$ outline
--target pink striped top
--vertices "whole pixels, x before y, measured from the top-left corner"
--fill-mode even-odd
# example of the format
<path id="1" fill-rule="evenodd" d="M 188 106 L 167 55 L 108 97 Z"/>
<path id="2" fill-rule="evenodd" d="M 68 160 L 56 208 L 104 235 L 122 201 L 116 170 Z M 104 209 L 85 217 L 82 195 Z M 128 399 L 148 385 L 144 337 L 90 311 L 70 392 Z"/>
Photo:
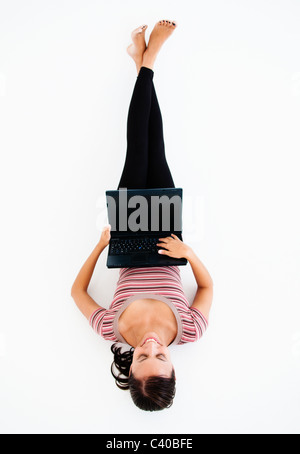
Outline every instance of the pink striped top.
<path id="1" fill-rule="evenodd" d="M 134 268 L 120 268 L 119 277 L 113 299 L 109 309 L 98 308 L 91 316 L 89 322 L 92 328 L 105 339 L 115 342 L 127 343 L 118 330 L 118 320 L 121 314 L 132 301 L 144 298 L 152 298 L 165 302 L 172 310 L 176 318 L 178 327 L 177 335 L 172 344 L 182 344 L 196 341 L 202 336 L 208 325 L 207 320 L 198 309 L 191 307 L 185 296 L 182 285 L 180 271 L 178 266 L 166 266 L 162 267 Z"/>

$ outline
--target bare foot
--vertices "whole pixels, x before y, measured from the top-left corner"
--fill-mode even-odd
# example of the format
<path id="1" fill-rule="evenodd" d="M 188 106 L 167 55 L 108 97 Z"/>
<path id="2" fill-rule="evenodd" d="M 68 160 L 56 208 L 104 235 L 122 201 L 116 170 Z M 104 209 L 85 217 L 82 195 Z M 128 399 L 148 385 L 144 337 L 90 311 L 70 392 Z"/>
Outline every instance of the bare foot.
<path id="1" fill-rule="evenodd" d="M 173 21 L 161 20 L 155 25 L 152 31 L 149 39 L 148 46 L 144 52 L 142 65 L 150 67 L 152 69 L 156 58 L 163 44 L 167 39 L 173 32 L 177 26 L 177 23 Z"/>
<path id="2" fill-rule="evenodd" d="M 128 54 L 132 57 L 136 64 L 138 72 L 142 63 L 143 55 L 146 49 L 145 32 L 148 26 L 147 25 L 143 25 L 134 30 L 131 34 L 131 36 L 133 43 L 128 46 L 127 49 Z"/>

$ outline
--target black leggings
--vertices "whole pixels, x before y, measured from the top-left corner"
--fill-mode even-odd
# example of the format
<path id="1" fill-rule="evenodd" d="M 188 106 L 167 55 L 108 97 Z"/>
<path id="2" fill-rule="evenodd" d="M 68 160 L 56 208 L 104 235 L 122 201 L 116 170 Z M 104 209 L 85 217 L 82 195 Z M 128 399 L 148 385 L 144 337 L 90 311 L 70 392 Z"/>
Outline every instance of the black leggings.
<path id="1" fill-rule="evenodd" d="M 142 66 L 139 72 L 134 88 L 132 97 L 129 108 L 127 124 L 127 149 L 125 162 L 118 188 L 136 189 L 155 188 L 173 188 L 175 187 L 169 167 L 166 160 L 164 143 L 162 118 L 153 82 L 153 77 L 154 73 L 151 69 Z"/>

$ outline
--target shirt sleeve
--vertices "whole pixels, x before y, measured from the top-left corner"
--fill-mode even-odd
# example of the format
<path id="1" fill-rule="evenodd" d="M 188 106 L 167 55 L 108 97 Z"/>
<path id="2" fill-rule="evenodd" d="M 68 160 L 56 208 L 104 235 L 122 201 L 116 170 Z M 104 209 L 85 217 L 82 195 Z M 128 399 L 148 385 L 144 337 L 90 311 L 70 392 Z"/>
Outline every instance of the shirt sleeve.
<path id="1" fill-rule="evenodd" d="M 102 328 L 104 317 L 107 311 L 106 309 L 101 308 L 94 311 L 89 320 L 89 323 L 92 328 L 98 333 L 96 334 L 102 335 Z"/>
<path id="2" fill-rule="evenodd" d="M 200 339 L 202 337 L 208 326 L 208 322 L 207 320 L 202 313 L 198 309 L 194 307 L 190 307 L 190 310 L 191 316 L 193 320 L 196 332 L 195 333 L 196 340 Z"/>
<path id="3" fill-rule="evenodd" d="M 89 322 L 94 331 L 106 340 L 114 342 L 119 341 L 115 335 L 113 327 L 113 323 L 115 316 L 115 310 L 100 308 L 95 311 L 91 316 Z"/>

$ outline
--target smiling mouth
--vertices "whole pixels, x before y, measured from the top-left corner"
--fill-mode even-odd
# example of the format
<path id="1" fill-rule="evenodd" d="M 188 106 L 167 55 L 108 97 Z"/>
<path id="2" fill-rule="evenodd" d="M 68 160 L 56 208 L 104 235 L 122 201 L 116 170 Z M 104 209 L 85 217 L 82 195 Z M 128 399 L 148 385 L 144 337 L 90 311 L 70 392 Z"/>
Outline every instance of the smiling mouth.
<path id="1" fill-rule="evenodd" d="M 150 337 L 146 339 L 145 340 L 141 346 L 142 346 L 147 343 L 150 342 L 154 342 L 160 345 L 162 344 L 156 339 L 152 337 Z"/>

